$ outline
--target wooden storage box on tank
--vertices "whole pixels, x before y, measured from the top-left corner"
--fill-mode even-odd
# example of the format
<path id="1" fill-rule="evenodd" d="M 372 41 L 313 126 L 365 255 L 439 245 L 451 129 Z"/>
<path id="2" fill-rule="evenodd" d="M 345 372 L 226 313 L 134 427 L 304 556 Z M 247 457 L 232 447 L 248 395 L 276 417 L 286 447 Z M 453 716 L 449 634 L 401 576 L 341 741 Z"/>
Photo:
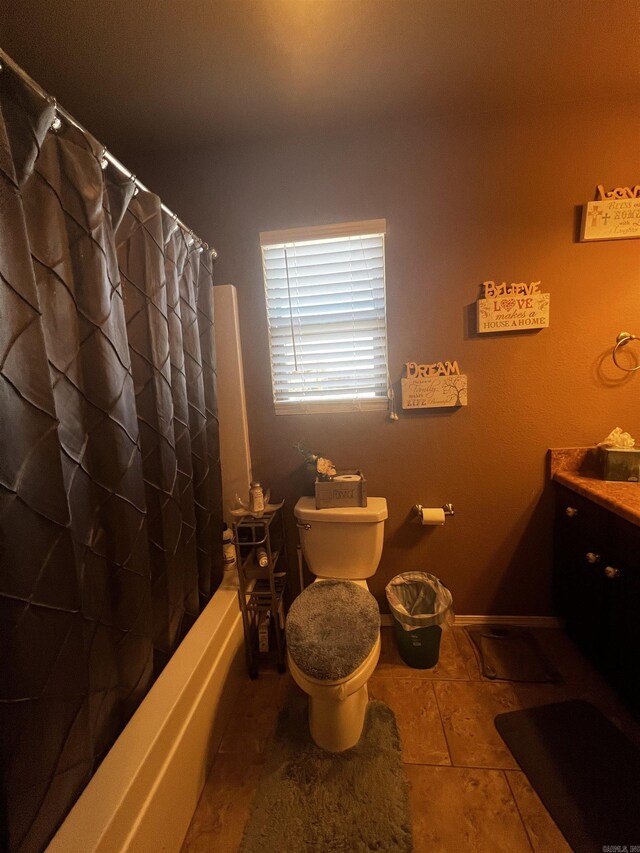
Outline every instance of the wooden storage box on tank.
<path id="1" fill-rule="evenodd" d="M 337 473 L 333 480 L 327 481 L 315 480 L 315 496 L 317 509 L 343 507 L 367 507 L 367 496 L 366 481 L 362 472 L 355 470 L 345 470 Z"/>

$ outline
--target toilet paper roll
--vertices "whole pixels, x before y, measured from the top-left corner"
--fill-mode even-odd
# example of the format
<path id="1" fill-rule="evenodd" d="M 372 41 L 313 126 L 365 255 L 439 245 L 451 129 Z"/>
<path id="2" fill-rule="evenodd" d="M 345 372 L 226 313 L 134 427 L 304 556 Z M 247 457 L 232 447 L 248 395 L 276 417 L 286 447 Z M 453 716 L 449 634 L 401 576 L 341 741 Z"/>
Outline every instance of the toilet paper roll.
<path id="1" fill-rule="evenodd" d="M 421 513 L 421 525 L 442 525 L 445 521 L 445 514 L 443 508 L 422 508 Z"/>

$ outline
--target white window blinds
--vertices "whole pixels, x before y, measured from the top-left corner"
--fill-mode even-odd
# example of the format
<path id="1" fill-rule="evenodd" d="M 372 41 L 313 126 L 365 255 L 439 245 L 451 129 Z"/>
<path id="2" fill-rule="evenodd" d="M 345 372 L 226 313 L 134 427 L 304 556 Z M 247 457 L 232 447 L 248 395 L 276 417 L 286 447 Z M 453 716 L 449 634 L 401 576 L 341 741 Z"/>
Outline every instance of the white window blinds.
<path id="1" fill-rule="evenodd" d="M 262 251 L 269 334 L 274 401 L 277 413 L 295 413 L 345 411 L 386 408 L 388 404 L 384 254 L 384 219 L 371 222 L 261 234 Z"/>

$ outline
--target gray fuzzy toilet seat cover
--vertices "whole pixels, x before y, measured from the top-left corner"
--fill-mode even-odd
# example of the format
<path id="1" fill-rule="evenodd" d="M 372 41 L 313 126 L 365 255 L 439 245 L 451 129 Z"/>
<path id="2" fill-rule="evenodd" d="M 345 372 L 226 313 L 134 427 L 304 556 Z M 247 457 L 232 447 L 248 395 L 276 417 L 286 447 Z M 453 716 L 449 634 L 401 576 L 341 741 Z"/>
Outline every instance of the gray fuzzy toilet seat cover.
<path id="1" fill-rule="evenodd" d="M 338 680 L 348 677 L 368 656 L 375 644 L 380 632 L 380 616 L 376 599 L 364 588 L 348 580 L 327 580 L 314 583 L 305 589 L 294 601 L 287 616 L 286 633 L 288 651 L 296 665 L 309 676 L 321 680 Z"/>

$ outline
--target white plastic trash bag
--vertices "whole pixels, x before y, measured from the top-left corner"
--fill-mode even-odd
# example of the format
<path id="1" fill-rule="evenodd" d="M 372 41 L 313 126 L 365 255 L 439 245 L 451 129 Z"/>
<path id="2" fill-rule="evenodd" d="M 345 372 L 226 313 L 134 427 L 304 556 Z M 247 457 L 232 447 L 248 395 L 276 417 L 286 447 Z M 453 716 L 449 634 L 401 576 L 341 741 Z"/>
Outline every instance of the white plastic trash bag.
<path id="1" fill-rule="evenodd" d="M 434 575 L 421 572 L 407 572 L 394 577 L 385 588 L 386 596 L 393 614 L 404 630 L 409 631 L 436 625 L 451 625 L 454 620 L 451 592 Z"/>

